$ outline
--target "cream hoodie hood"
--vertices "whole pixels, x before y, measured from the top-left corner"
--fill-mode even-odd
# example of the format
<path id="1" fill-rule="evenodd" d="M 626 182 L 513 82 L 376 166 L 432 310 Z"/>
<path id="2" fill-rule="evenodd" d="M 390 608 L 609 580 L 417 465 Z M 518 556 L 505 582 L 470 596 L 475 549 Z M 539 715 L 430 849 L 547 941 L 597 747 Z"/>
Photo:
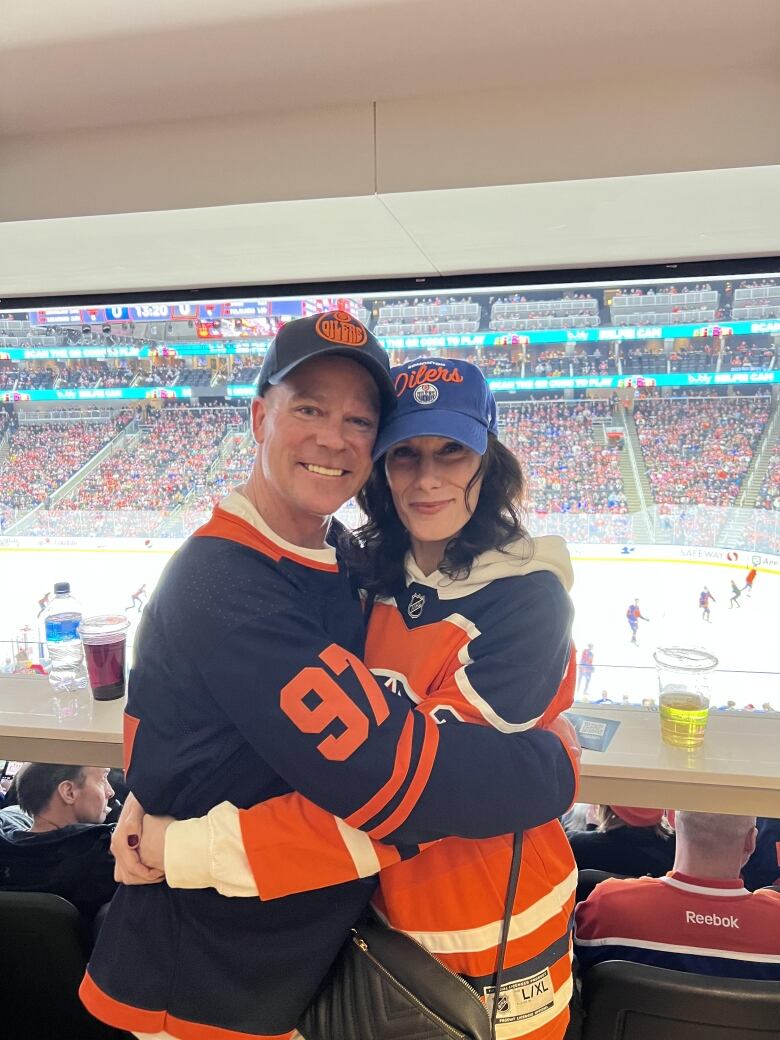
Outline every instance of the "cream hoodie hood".
<path id="1" fill-rule="evenodd" d="M 417 565 L 411 553 L 407 553 L 405 564 L 407 586 L 413 582 L 435 589 L 440 599 L 455 599 L 475 592 L 497 579 L 546 571 L 553 572 L 568 593 L 573 586 L 573 571 L 570 556 L 564 539 L 556 534 L 534 538 L 519 539 L 509 544 L 505 550 L 491 550 L 484 553 L 475 560 L 468 578 L 455 580 L 437 571 L 425 576 Z"/>

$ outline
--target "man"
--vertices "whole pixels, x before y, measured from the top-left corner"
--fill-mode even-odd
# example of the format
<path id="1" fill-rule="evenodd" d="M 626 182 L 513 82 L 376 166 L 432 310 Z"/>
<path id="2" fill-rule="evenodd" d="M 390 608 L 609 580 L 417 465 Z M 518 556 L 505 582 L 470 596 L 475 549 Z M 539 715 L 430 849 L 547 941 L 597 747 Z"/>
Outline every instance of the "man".
<path id="1" fill-rule="evenodd" d="M 578 693 L 584 684 L 584 694 L 587 695 L 589 687 L 594 671 L 594 644 L 589 644 L 582 650 L 579 665 Z"/>
<path id="2" fill-rule="evenodd" d="M 642 615 L 639 606 L 639 599 L 635 599 L 633 604 L 630 604 L 626 612 L 626 617 L 632 634 L 631 643 L 638 646 L 637 642 L 638 620 L 648 621 L 650 620 Z"/>
<path id="3" fill-rule="evenodd" d="M 131 594 L 131 604 L 124 609 L 128 612 L 133 609 L 137 608 L 139 612 L 141 611 L 146 593 L 146 586 L 144 583 L 141 587 Z"/>
<path id="4" fill-rule="evenodd" d="M 675 814 L 676 851 L 673 871 L 661 878 L 611 879 L 601 883 L 575 910 L 575 950 L 581 971 L 586 972 L 593 964 L 606 960 L 629 960 L 672 969 L 725 977 L 780 981 L 780 892 L 765 889 L 752 893 L 745 888 L 739 873 L 756 846 L 756 818 L 680 811 Z"/>
<path id="5" fill-rule="evenodd" d="M 68 900 L 89 918 L 112 898 L 116 886 L 113 875 L 114 865 L 110 850 L 111 828 L 103 825 L 108 812 L 108 801 L 114 794 L 107 780 L 108 768 L 31 763 L 19 774 L 18 787 L 20 809 L 33 819 L 30 828 L 0 830 L 0 891 L 51 892 Z"/>
<path id="6" fill-rule="evenodd" d="M 711 620 L 710 602 L 715 602 L 715 598 L 706 585 L 704 587 L 699 596 L 699 606 L 702 611 L 702 619 L 708 622 Z"/>
<path id="7" fill-rule="evenodd" d="M 780 885 L 780 818 L 757 818 L 756 849 L 744 867 L 742 874 L 746 887 L 752 891 L 760 888 Z"/>
<path id="8" fill-rule="evenodd" d="M 295 789 L 338 818 L 337 827 L 358 859 L 366 855 L 365 833 L 389 843 L 388 855 L 395 859 L 415 853 L 418 843 L 449 835 L 480 838 L 538 826 L 565 811 L 574 798 L 576 753 L 557 734 L 534 729 L 504 733 L 485 727 L 451 724 L 442 727 L 378 684 L 360 660 L 364 637 L 361 598 L 338 562 L 344 533 L 330 516 L 357 492 L 368 477 L 380 413 L 396 405 L 387 359 L 374 337 L 348 313 L 338 311 L 297 320 L 281 328 L 265 359 L 252 409 L 252 428 L 258 451 L 249 479 L 172 558 L 141 617 L 130 678 L 125 740 L 128 784 L 146 811 L 187 821 L 231 801 L 241 824 L 243 810 Z M 101 932 L 80 993 L 86 1005 L 100 1019 L 130 1031 L 204 1040 L 231 1035 L 287 1040 L 372 893 L 374 885 L 361 880 L 269 902 L 231 898 L 230 884 L 188 891 L 161 884 L 119 888 Z M 178 854 L 192 868 L 182 821 Z M 562 678 L 567 659 L 550 663 Z"/>
<path id="9" fill-rule="evenodd" d="M 739 608 L 741 607 L 739 600 L 743 590 L 736 585 L 736 584 L 732 579 L 731 584 L 731 595 L 729 603 L 729 609 L 733 609 L 734 603 Z"/>
<path id="10" fill-rule="evenodd" d="M 757 574 L 757 570 L 755 567 L 751 567 L 747 574 L 745 581 L 745 585 L 742 591 L 747 591 L 749 596 L 751 595 L 754 582 Z"/>

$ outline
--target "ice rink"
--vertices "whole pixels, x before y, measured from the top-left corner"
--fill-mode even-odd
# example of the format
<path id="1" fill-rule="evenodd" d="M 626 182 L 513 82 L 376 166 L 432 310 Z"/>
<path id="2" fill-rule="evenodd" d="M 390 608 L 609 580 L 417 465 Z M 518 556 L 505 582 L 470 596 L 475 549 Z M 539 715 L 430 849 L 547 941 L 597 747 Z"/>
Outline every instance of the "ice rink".
<path id="1" fill-rule="evenodd" d="M 739 564 L 698 560 L 666 560 L 642 556 L 643 546 L 637 546 L 628 557 L 594 558 L 585 546 L 574 549 L 576 619 L 574 633 L 578 650 L 593 642 L 596 668 L 587 697 L 594 703 L 605 690 L 613 701 L 636 703 L 657 693 L 651 653 L 659 645 L 701 646 L 717 654 L 720 664 L 713 678 L 713 706 L 723 706 L 731 699 L 740 707 L 769 703 L 780 711 L 780 569 L 760 568 L 752 595 L 742 594 L 739 608 L 729 609 L 730 580 L 742 586 L 750 561 L 750 554 L 740 554 Z M 131 638 L 139 617 L 136 610 L 130 610 L 132 593 L 145 583 L 150 594 L 176 544 L 167 548 L 100 549 L 0 548 L 0 664 L 13 653 L 11 644 L 26 640 L 33 646 L 41 638 L 37 601 L 58 581 L 69 580 L 86 613 L 127 612 L 132 621 Z M 625 609 L 637 597 L 642 612 L 651 621 L 639 623 L 638 647 L 631 644 Z M 697 597 L 705 584 L 715 596 L 710 624 L 702 620 Z"/>

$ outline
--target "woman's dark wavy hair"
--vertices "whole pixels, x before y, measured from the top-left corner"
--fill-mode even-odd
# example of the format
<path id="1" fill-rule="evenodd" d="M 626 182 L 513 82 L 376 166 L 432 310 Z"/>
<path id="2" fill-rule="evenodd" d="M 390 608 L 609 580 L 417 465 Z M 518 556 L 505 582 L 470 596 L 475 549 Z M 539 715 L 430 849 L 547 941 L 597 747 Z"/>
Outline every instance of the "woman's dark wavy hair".
<path id="1" fill-rule="evenodd" d="M 504 550 L 512 541 L 529 536 L 521 521 L 525 481 L 518 460 L 493 434 L 489 434 L 487 450 L 466 490 L 466 496 L 481 475 L 482 485 L 474 512 L 462 530 L 447 544 L 439 570 L 454 580 L 468 577 L 475 559 L 488 550 Z M 382 595 L 392 594 L 404 583 L 404 560 L 410 545 L 410 538 L 396 511 L 386 477 L 384 457 L 375 462 L 370 478 L 356 499 L 368 519 L 355 533 L 362 548 L 356 564 L 361 584 L 371 593 Z"/>

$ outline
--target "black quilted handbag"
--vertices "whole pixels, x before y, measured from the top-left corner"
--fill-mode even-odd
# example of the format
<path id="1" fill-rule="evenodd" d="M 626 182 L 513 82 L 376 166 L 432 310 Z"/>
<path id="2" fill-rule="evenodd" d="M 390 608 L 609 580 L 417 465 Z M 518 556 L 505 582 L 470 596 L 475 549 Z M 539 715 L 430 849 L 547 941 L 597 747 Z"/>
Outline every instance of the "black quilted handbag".
<path id="1" fill-rule="evenodd" d="M 343 949 L 321 989 L 303 1016 L 298 1028 L 306 1040 L 493 1040 L 498 1001 L 494 1001 L 492 1020 L 474 989 L 406 935 L 373 920 L 358 925 Z M 519 877 L 523 835 L 515 835 L 497 968 L 496 993 L 500 991 L 510 918 Z"/>

